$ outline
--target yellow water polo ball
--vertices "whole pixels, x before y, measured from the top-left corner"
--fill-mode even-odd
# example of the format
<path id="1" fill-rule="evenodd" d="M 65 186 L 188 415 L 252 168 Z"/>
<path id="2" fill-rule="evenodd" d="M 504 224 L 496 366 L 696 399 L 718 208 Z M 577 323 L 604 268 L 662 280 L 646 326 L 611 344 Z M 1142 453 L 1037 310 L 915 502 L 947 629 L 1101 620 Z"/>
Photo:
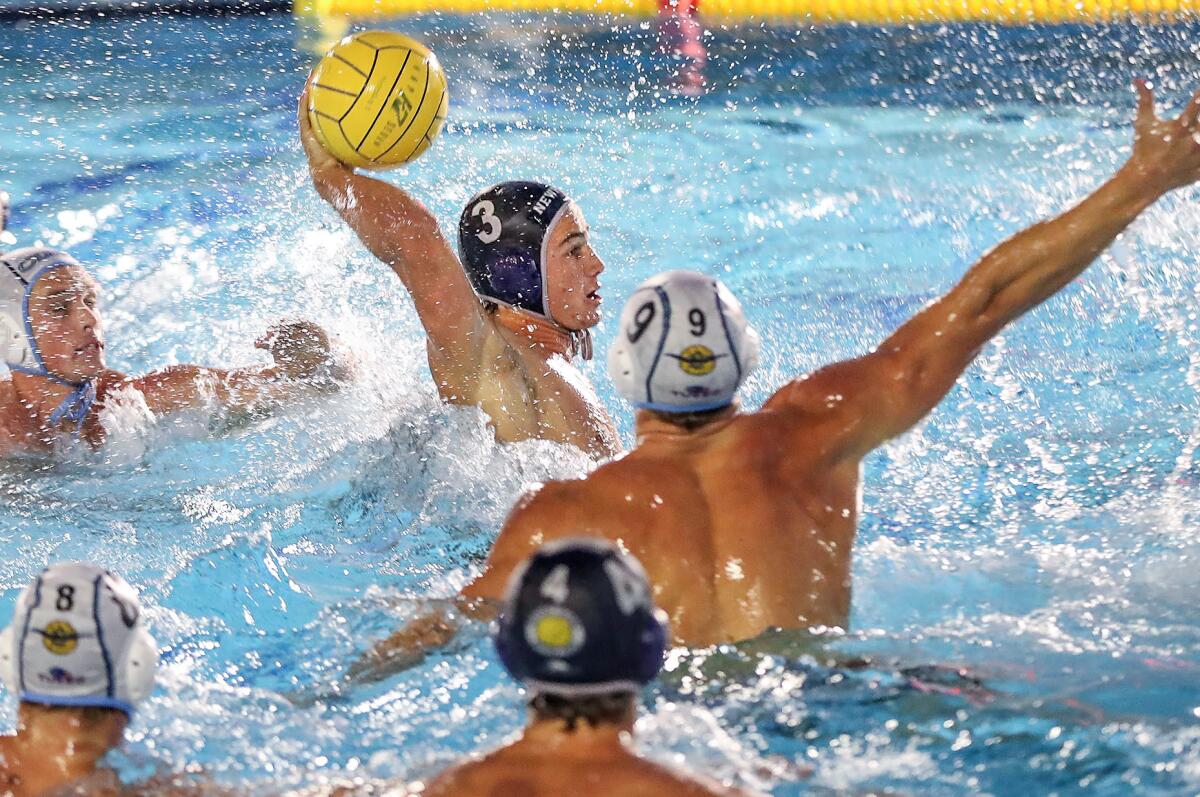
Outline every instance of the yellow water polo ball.
<path id="1" fill-rule="evenodd" d="M 385 169 L 414 160 L 428 148 L 439 133 L 448 111 L 449 100 L 445 75 L 437 58 L 426 46 L 406 36 L 389 31 L 366 31 L 343 38 L 317 63 L 310 81 L 308 113 L 315 135 L 328 152 L 348 166 L 371 169 Z"/>

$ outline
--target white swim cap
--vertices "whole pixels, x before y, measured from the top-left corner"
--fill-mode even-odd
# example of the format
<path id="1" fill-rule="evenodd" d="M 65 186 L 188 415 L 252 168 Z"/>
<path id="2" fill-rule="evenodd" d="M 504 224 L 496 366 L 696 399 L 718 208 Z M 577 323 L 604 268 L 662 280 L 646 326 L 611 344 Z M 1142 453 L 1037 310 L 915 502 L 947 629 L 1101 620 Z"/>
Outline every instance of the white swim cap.
<path id="1" fill-rule="evenodd" d="M 760 342 L 757 333 L 748 325 L 739 302 L 720 281 L 688 270 L 661 273 L 640 285 L 622 309 L 619 334 L 609 353 L 608 368 L 618 392 L 637 407 L 666 412 L 699 412 L 721 408 L 731 404 L 738 388 L 757 364 Z"/>
<path id="2" fill-rule="evenodd" d="M 143 625 L 139 601 L 133 588 L 120 577 L 87 562 L 52 565 L 20 594 L 11 625 L 0 634 L 0 675 L 10 690 L 22 701 L 47 705 L 113 708 L 131 715 L 136 705 L 152 693 L 157 665 L 156 643 Z"/>
<path id="3" fill-rule="evenodd" d="M 0 255 L 0 356 L 10 369 L 42 376 L 50 375 L 43 362 L 29 321 L 28 306 L 30 294 L 38 279 L 54 268 L 80 265 L 74 258 L 63 252 L 48 248 L 26 247 Z"/>

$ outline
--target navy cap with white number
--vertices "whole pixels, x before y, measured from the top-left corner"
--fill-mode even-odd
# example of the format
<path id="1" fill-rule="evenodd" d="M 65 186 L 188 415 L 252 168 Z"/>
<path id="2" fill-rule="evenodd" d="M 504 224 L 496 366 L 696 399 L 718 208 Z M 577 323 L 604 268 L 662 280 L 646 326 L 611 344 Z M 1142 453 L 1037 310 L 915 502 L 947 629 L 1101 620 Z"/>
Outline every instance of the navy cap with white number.
<path id="1" fill-rule="evenodd" d="M 547 248 L 551 229 L 568 210 L 570 201 L 563 191 L 546 184 L 522 181 L 509 181 L 492 186 L 471 199 L 461 214 L 459 228 L 459 246 L 462 263 L 469 279 L 478 296 L 552 321 L 547 284 Z"/>
<path id="2" fill-rule="evenodd" d="M 535 692 L 574 696 L 636 691 L 655 678 L 662 665 L 667 639 L 665 614 L 654 606 L 649 583 L 640 564 L 608 542 L 592 538 L 573 538 L 545 545 L 513 573 L 495 641 L 499 655 L 511 675 Z"/>

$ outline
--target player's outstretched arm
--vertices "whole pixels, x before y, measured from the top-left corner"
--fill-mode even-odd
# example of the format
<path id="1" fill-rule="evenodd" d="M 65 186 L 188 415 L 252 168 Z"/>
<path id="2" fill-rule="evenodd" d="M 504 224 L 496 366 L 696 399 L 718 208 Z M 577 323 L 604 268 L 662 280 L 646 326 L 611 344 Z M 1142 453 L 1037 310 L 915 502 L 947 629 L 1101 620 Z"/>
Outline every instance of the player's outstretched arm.
<path id="1" fill-rule="evenodd" d="M 1151 88 L 1140 80 L 1133 152 L 1127 163 L 1095 192 L 1066 213 L 1025 230 L 987 253 L 951 291 L 916 315 L 869 355 L 828 367 L 787 386 L 767 406 L 788 403 L 844 412 L 846 455 L 859 456 L 910 428 L 939 403 L 984 343 L 1018 317 L 1055 294 L 1081 273 L 1134 219 L 1167 192 L 1200 181 L 1200 91 L 1193 98 L 1181 116 L 1171 121 L 1157 118 Z"/>
<path id="2" fill-rule="evenodd" d="M 427 656 L 451 643 L 462 628 L 466 619 L 488 622 L 496 616 L 495 604 L 487 601 L 473 601 L 459 597 L 444 606 L 436 606 L 408 622 L 404 627 L 374 645 L 348 668 L 345 678 L 347 684 L 377 681 L 420 664 Z"/>
<path id="3" fill-rule="evenodd" d="M 229 370 L 189 365 L 174 366 L 139 377 L 122 380 L 142 393 L 150 410 L 158 415 L 214 404 L 225 411 L 263 411 L 282 405 L 293 399 L 316 392 L 335 390 L 349 375 L 349 366 L 336 362 L 325 330 L 310 322 L 299 321 L 276 324 L 254 345 L 271 353 L 275 363 L 272 367 Z"/>
<path id="4" fill-rule="evenodd" d="M 300 98 L 298 118 L 301 139 L 314 185 L 319 195 L 338 212 L 372 254 L 392 268 L 408 290 L 432 345 L 431 352 L 452 369 L 456 363 L 466 364 L 478 362 L 476 354 L 484 338 L 480 333 L 484 323 L 482 308 L 458 260 L 430 211 L 419 201 L 397 186 L 359 174 L 338 161 L 323 148 L 312 129 L 307 113 L 308 87 Z"/>
<path id="5" fill-rule="evenodd" d="M 377 643 L 349 669 L 347 678 L 352 681 L 377 680 L 420 663 L 428 653 L 449 643 L 458 633 L 464 616 L 482 620 L 492 620 L 513 570 L 545 542 L 565 533 L 559 529 L 578 529 L 568 521 L 547 524 L 544 519 L 562 515 L 555 510 L 564 504 L 558 498 L 559 486 L 551 484 L 536 493 L 528 493 L 518 500 L 493 546 L 482 573 L 464 589 L 454 602 L 454 610 L 435 608 L 414 620 L 387 638 Z M 530 506 L 535 494 L 542 499 Z"/>

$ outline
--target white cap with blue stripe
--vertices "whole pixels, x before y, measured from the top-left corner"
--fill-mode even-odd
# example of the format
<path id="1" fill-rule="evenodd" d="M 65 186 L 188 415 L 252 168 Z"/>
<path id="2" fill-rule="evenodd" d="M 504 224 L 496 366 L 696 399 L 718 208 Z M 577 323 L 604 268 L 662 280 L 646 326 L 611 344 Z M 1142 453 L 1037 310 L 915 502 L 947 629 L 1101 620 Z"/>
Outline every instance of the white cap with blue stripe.
<path id="1" fill-rule="evenodd" d="M 44 364 L 33 331 L 29 315 L 29 298 L 37 281 L 48 272 L 56 268 L 81 265 L 66 252 L 43 247 L 26 247 L 0 255 L 0 355 L 11 370 L 42 376 L 52 376 Z"/>
<path id="2" fill-rule="evenodd" d="M 157 646 L 145 627 L 137 594 L 125 580 L 101 568 L 87 563 L 64 563 L 49 567 L 19 596 L 11 625 L 0 633 L 0 675 L 6 685 L 21 701 L 46 705 L 111 708 L 130 714 L 153 691 L 157 662 Z"/>
<path id="3" fill-rule="evenodd" d="M 618 392 L 637 407 L 670 413 L 701 412 L 730 406 L 741 384 L 758 363 L 760 339 L 749 325 L 739 302 L 719 280 L 689 271 L 664 272 L 642 283 L 626 303 L 622 311 L 618 336 L 609 352 L 608 368 Z"/>
<path id="4" fill-rule="evenodd" d="M 29 308 L 31 294 L 38 280 L 48 272 L 57 268 L 80 266 L 79 262 L 65 252 L 43 247 L 27 247 L 0 254 L 0 356 L 11 371 L 44 377 L 73 389 L 50 415 L 49 424 L 55 427 L 64 420 L 74 421 L 76 438 L 98 395 L 93 381 L 70 382 L 50 372 L 43 359 L 34 334 Z"/>

